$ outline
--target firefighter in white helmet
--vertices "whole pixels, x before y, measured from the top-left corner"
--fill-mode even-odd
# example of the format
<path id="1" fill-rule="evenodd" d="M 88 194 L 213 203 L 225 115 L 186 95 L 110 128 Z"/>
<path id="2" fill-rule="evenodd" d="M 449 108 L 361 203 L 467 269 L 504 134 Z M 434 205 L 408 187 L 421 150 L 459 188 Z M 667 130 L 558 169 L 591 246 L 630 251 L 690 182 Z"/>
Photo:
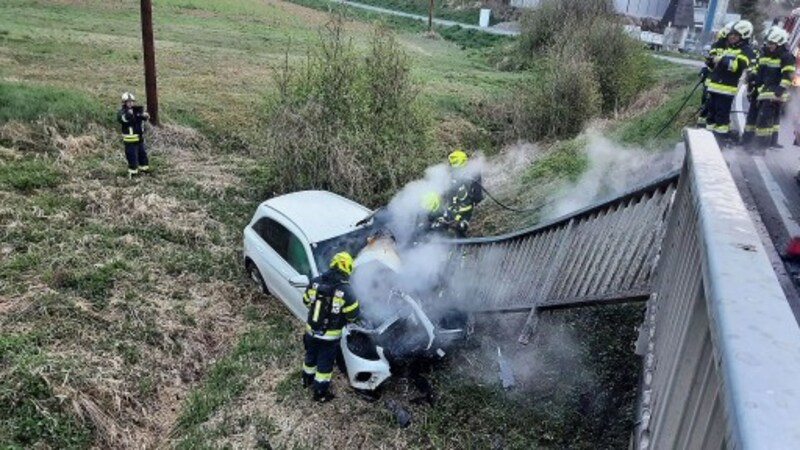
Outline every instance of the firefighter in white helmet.
<path id="1" fill-rule="evenodd" d="M 143 123 L 149 119 L 149 114 L 145 112 L 143 107 L 135 105 L 135 99 L 133 94 L 129 92 L 124 92 L 121 97 L 122 104 L 117 113 L 117 119 L 121 126 L 121 130 L 125 149 L 125 154 L 128 164 L 128 173 L 129 177 L 143 173 L 148 173 L 150 169 L 149 162 L 143 135 Z"/>
<path id="2" fill-rule="evenodd" d="M 714 59 L 722 53 L 727 43 L 727 36 L 731 28 L 735 22 L 729 22 L 722 27 L 716 34 L 716 39 L 712 44 L 705 60 L 705 65 L 701 70 L 699 75 L 703 84 L 703 88 L 701 98 L 701 106 L 697 122 L 697 127 L 705 128 L 707 124 L 707 105 L 709 97 L 708 87 L 709 81 L 709 76 L 715 65 Z"/>
<path id="3" fill-rule="evenodd" d="M 795 58 L 787 48 L 788 34 L 785 30 L 773 26 L 766 37 L 763 52 L 759 59 L 755 80 L 758 110 L 755 127 L 755 133 L 759 147 L 764 148 L 770 146 L 779 148 L 778 133 L 780 125 L 780 111 L 783 103 L 787 101 L 792 80 L 795 70 Z"/>
<path id="4" fill-rule="evenodd" d="M 710 74 L 707 88 L 709 95 L 707 106 L 707 121 L 706 128 L 714 133 L 722 143 L 730 143 L 732 139 L 730 131 L 730 113 L 733 100 L 738 90 L 738 85 L 743 73 L 750 65 L 755 63 L 756 56 L 749 44 L 753 34 L 753 26 L 749 21 L 739 20 L 732 25 L 726 39 L 726 44 L 720 53 L 712 58 L 713 68 Z"/>

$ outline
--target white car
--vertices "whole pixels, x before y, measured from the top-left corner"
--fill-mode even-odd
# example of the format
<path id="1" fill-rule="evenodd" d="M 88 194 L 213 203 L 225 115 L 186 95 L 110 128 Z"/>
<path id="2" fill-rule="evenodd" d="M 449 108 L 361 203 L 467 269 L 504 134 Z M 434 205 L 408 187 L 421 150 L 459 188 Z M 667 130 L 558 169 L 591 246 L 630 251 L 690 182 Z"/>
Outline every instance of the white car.
<path id="1" fill-rule="evenodd" d="M 390 237 L 374 237 L 377 231 L 369 225 L 355 225 L 373 213 L 368 208 L 335 194 L 324 191 L 302 191 L 276 197 L 261 203 L 244 231 L 244 265 L 251 278 L 264 293 L 269 293 L 283 302 L 298 319 L 304 322 L 308 312 L 302 301 L 302 294 L 312 278 L 327 270 L 329 261 L 335 253 L 345 250 L 356 256 L 351 281 L 374 268 L 382 272 L 381 279 L 387 279 L 400 269 L 400 259 Z M 391 376 L 390 347 L 394 347 L 396 355 L 405 357 L 423 354 L 444 356 L 444 352 L 437 344 L 451 341 L 454 336 L 461 333 L 460 329 L 437 330 L 417 301 L 387 285 L 378 298 L 364 298 L 358 294 L 362 312 L 369 311 L 371 304 L 381 304 L 381 311 L 386 311 L 385 305 L 391 305 L 390 312 L 362 325 L 347 325 L 341 341 L 342 357 L 351 387 L 372 392 Z M 402 350 L 395 346 L 402 342 Z"/>

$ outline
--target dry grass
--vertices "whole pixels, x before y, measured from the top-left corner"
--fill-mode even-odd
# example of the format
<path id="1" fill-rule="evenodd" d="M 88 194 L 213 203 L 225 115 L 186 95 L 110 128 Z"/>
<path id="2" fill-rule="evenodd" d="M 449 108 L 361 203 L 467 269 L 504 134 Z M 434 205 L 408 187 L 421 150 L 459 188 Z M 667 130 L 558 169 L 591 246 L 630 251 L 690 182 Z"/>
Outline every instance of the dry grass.
<path id="1" fill-rule="evenodd" d="M 150 148 L 157 172 L 152 178 L 128 180 L 122 176 L 125 165 L 121 147 L 113 133 L 99 129 L 92 134 L 76 136 L 62 134 L 49 124 L 7 123 L 0 130 L 12 146 L 4 151 L 1 158 L 9 162 L 26 155 L 25 146 L 50 149 L 38 157 L 62 171 L 60 183 L 53 189 L 26 194 L 0 189 L 0 235 L 4 237 L 1 249 L 5 263 L 26 255 L 42 255 L 42 263 L 17 273 L 0 295 L 0 325 L 4 333 L 44 333 L 49 336 L 41 361 L 29 369 L 31 374 L 44 380 L 72 415 L 95 431 L 95 445 L 105 448 L 153 448 L 163 445 L 180 410 L 180 402 L 199 381 L 216 356 L 230 347 L 244 327 L 241 308 L 259 301 L 252 290 L 238 276 L 234 267 L 209 274 L 195 274 L 190 263 L 178 271 L 164 269 L 165 258 L 190 252 L 187 242 L 202 247 L 219 260 L 235 264 L 239 229 L 212 218 L 209 206 L 172 190 L 171 183 L 182 182 L 212 195 L 241 187 L 238 162 L 214 154 L 208 141 L 191 129 L 170 126 L 154 134 Z M 121 260 L 126 268 L 113 274 L 101 307 L 88 291 L 68 287 L 76 275 L 97 273 Z M 178 242 L 163 241 L 135 230 L 159 229 L 183 239 Z M 41 232 L 50 235 L 40 242 L 21 242 L 17 236 Z M 71 206 L 37 202 L 50 192 Z M 49 414 L 47 406 L 41 406 L 42 414 Z M 45 144 L 35 139 L 47 136 Z"/>

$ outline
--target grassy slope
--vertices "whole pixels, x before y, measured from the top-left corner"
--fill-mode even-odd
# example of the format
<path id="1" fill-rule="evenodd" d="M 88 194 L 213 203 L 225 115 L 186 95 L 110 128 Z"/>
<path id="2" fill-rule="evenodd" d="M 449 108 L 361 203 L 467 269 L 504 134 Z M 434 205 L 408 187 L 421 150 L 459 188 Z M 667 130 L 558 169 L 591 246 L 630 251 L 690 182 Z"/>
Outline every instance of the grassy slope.
<path id="1" fill-rule="evenodd" d="M 288 3 L 254 0 L 222 1 L 187 0 L 158 2 L 155 9 L 160 98 L 165 121 L 196 127 L 213 141 L 191 129 L 171 125 L 149 139 L 157 175 L 150 180 L 124 180 L 124 164 L 113 120 L 119 92 L 132 89 L 142 97 L 138 12 L 134 2 L 13 0 L 0 4 L 0 230 L 2 245 L 0 299 L 0 444 L 27 447 L 37 443 L 52 447 L 158 445 L 183 436 L 188 447 L 214 429 L 200 426 L 243 393 L 251 378 L 266 374 L 279 380 L 295 365 L 297 328 L 284 310 L 256 296 L 239 274 L 240 231 L 264 193 L 259 187 L 268 174 L 240 148 L 258 146 L 257 113 L 271 87 L 271 73 L 289 47 L 291 62 L 297 62 L 328 16 Z M 517 75 L 495 72 L 451 44 L 410 33 L 400 37 L 415 62 L 418 78 L 428 81 L 423 94 L 443 118 L 453 112 L 451 105 L 496 89 Z M 273 413 L 251 418 L 254 425 L 265 427 L 281 415 Z M 360 43 L 369 26 L 353 22 L 349 27 Z"/>
<path id="2" fill-rule="evenodd" d="M 269 173 L 243 151 L 225 151 L 257 146 L 257 113 L 271 85 L 270 74 L 291 42 L 291 59 L 296 62 L 326 15 L 287 3 L 268 0 L 175 0 L 158 2 L 155 12 L 162 113 L 172 123 L 149 140 L 157 176 L 143 180 L 125 181 L 120 145 L 112 121 L 118 93 L 131 88 L 142 95 L 136 2 L 9 0 L 0 5 L 0 279 L 0 443 L 27 448 L 37 443 L 59 448 L 74 447 L 176 444 L 188 448 L 226 443 L 252 445 L 269 439 L 291 447 L 306 444 L 310 430 L 305 415 L 332 421 L 330 425 L 349 431 L 333 437 L 332 444 L 344 444 L 354 435 L 366 446 L 387 442 L 400 447 L 483 445 L 491 438 L 490 421 L 481 424 L 461 415 L 452 428 L 446 418 L 485 402 L 501 409 L 519 404 L 487 391 L 476 399 L 458 395 L 459 383 L 441 379 L 443 407 L 417 413 L 420 426 L 403 435 L 388 427 L 391 419 L 380 404 L 366 405 L 346 395 L 334 410 L 314 411 L 294 384 L 298 356 L 297 327 L 284 309 L 253 293 L 239 274 L 240 231 L 263 193 L 258 187 Z M 464 52 L 449 43 L 406 33 L 400 37 L 414 61 L 415 75 L 426 82 L 422 93 L 444 125 L 460 121 L 459 112 L 472 102 L 504 92 L 520 75 L 492 71 L 475 52 Z M 504 417 L 519 449 L 531 443 L 526 438 L 549 446 L 564 439 L 565 426 L 543 420 L 540 428 Z M 354 22 L 350 26 L 360 40 L 369 27 Z M 477 430 L 470 438 L 456 430 Z M 444 132 L 443 144 L 455 143 Z M 195 126 L 204 134 L 177 125 Z M 536 409 L 520 417 L 536 417 Z M 351 417 L 366 418 L 353 425 Z"/>

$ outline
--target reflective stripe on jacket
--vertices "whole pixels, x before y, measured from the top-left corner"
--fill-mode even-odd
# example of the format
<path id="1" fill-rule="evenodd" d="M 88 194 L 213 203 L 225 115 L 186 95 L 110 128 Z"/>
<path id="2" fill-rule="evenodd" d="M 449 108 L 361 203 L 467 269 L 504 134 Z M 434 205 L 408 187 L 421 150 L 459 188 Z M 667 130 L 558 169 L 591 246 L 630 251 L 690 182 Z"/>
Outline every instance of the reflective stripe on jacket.
<path id="1" fill-rule="evenodd" d="M 729 96 L 735 96 L 738 90 L 738 86 L 742 75 L 748 67 L 756 61 L 755 53 L 746 41 L 743 41 L 734 46 L 727 46 L 718 54 L 719 60 L 714 67 L 710 75 L 710 80 L 708 84 L 708 91 Z"/>

